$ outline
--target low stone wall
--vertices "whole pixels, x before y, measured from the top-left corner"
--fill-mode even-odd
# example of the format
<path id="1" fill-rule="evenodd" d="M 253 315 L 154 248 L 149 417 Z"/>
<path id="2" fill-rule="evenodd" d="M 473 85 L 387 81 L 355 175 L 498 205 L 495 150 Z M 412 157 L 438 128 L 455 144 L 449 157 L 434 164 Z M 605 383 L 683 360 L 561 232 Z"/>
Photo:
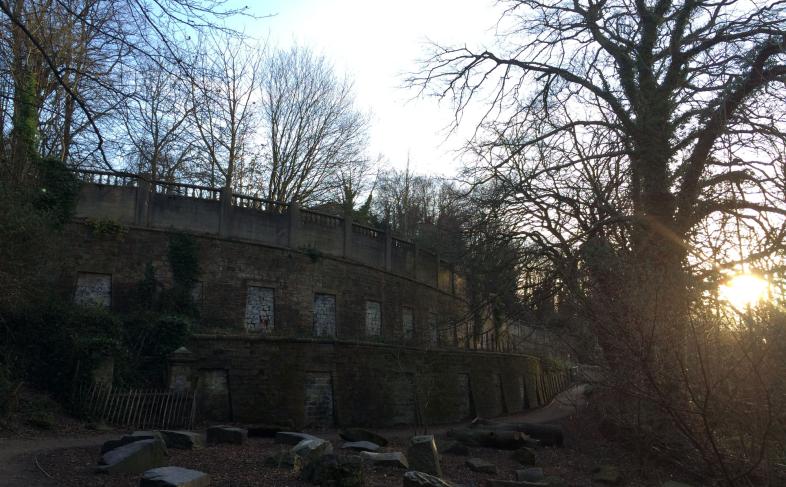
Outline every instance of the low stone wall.
<path id="1" fill-rule="evenodd" d="M 435 424 L 459 421 L 476 416 L 493 417 L 539 406 L 543 394 L 537 390 L 542 382 L 542 371 L 539 359 L 523 355 L 470 351 L 431 350 L 357 342 L 259 338 L 199 335 L 187 346 L 192 354 L 178 357 L 173 364 L 171 383 L 193 383 L 199 392 L 198 416 L 203 420 L 277 423 L 292 421 L 299 427 L 342 426 L 391 426 L 411 424 Z"/>

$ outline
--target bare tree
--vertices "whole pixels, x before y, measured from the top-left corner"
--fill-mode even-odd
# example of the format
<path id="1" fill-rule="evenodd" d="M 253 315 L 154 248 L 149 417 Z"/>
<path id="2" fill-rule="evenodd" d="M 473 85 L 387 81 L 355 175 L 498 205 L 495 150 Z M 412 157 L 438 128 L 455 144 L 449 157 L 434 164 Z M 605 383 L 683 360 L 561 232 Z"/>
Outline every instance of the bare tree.
<path id="1" fill-rule="evenodd" d="M 40 113 L 44 130 L 60 132 L 56 138 L 47 133 L 40 147 L 46 154 L 67 159 L 76 140 L 85 144 L 79 157 L 89 157 L 110 168 L 112 141 L 107 141 L 104 134 L 109 134 L 108 124 L 102 122 L 120 102 L 136 94 L 128 89 L 122 78 L 145 67 L 139 61 L 153 63 L 177 76 L 190 77 L 191 67 L 186 50 L 191 38 L 215 31 L 231 33 L 224 21 L 246 10 L 229 7 L 224 0 L 166 0 L 123 2 L 108 0 L 58 0 L 54 2 L 38 0 L 0 0 L 0 18 L 8 48 L 7 64 L 13 83 L 12 112 L 20 115 L 27 104 L 45 112 Z M 15 117 L 17 130 L 7 132 L 11 145 L 17 144 L 16 153 L 27 150 L 20 145 L 23 140 L 33 140 L 24 135 L 23 124 Z"/>
<path id="2" fill-rule="evenodd" d="M 137 96 L 124 102 L 122 116 L 130 151 L 129 156 L 134 160 L 135 172 L 142 174 L 148 174 L 154 179 L 172 181 L 176 173 L 182 174 L 187 163 L 194 158 L 197 140 L 193 135 L 193 109 L 188 88 L 180 79 L 174 77 L 154 64 L 150 64 L 144 76 L 140 75 L 135 78 Z"/>
<path id="3" fill-rule="evenodd" d="M 614 0 L 562 1 L 504 0 L 500 42 L 495 50 L 438 47 L 422 71 L 411 78 L 412 84 L 453 100 L 458 114 L 475 101 L 484 100 L 487 109 L 470 148 L 475 157 L 466 174 L 475 188 L 485 188 L 476 199 L 504 222 L 512 234 L 549 263 L 558 284 L 591 317 L 605 354 L 625 391 L 636 399 L 631 405 L 654 404 L 697 451 L 715 474 L 731 486 L 751 472 L 751 465 L 719 445 L 715 433 L 692 421 L 703 413 L 685 401 L 685 390 L 697 384 L 686 378 L 701 356 L 687 326 L 702 298 L 702 279 L 720 269 L 759 259 L 782 248 L 784 232 L 783 149 L 786 138 L 783 82 L 786 78 L 786 7 L 782 1 L 759 5 L 735 0 L 719 3 L 700 0 L 676 3 L 663 0 L 627 2 Z M 729 249 L 730 239 L 716 237 L 736 227 L 745 229 L 752 248 Z M 718 243 L 730 251 L 717 251 Z"/>
<path id="4" fill-rule="evenodd" d="M 213 186 L 220 185 L 228 190 L 239 189 L 243 182 L 244 166 L 250 164 L 254 154 L 254 143 L 252 139 L 257 126 L 256 101 L 256 87 L 260 71 L 260 57 L 241 41 L 225 35 L 214 35 L 205 40 L 191 84 L 191 102 L 193 106 L 193 119 L 200 141 L 200 149 L 204 154 L 200 178 Z"/>
<path id="5" fill-rule="evenodd" d="M 360 170 L 367 162 L 366 148 L 367 142 L 368 120 L 355 106 L 351 82 L 345 78 L 338 78 L 325 58 L 314 54 L 308 49 L 296 46 L 288 50 L 280 50 L 272 53 L 265 63 L 260 83 L 261 92 L 260 111 L 265 147 L 263 161 L 264 186 L 267 198 L 280 201 L 294 201 L 302 204 L 322 201 L 341 186 L 341 175 Z"/>

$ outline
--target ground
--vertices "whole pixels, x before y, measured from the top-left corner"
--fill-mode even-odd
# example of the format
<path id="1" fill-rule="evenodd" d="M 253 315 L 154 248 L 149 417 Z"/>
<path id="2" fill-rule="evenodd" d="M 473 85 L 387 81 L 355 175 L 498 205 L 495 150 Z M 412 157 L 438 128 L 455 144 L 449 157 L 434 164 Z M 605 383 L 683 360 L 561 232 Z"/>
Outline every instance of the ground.
<path id="1" fill-rule="evenodd" d="M 94 473 L 101 443 L 119 436 L 121 432 L 83 432 L 71 432 L 65 436 L 0 439 L 0 484 L 7 486 L 47 486 L 113 487 L 138 486 L 138 476 L 109 476 Z M 608 443 L 597 435 L 590 437 L 584 425 L 588 419 L 582 412 L 585 399 L 579 387 L 564 393 L 548 406 L 525 414 L 509 417 L 510 420 L 536 422 L 560 422 L 566 430 L 566 448 L 543 448 L 538 450 L 539 462 L 546 474 L 563 477 L 570 486 L 591 486 L 591 472 L 595 466 L 607 464 L 618 466 L 621 470 L 627 486 L 659 486 L 663 481 L 671 479 L 686 481 L 664 468 L 634 461 L 634 454 Z M 272 486 L 278 485 L 306 486 L 311 484 L 300 481 L 289 470 L 264 467 L 264 459 L 281 448 L 270 439 L 252 438 L 243 446 L 226 445 L 209 447 L 197 451 L 170 450 L 170 464 L 207 472 L 213 477 L 213 485 L 219 487 Z M 483 485 L 483 481 L 491 476 L 470 471 L 465 465 L 466 456 L 443 455 L 442 465 L 445 478 L 468 485 Z M 496 464 L 500 473 L 492 478 L 513 479 L 514 471 L 522 467 L 510 458 L 512 452 L 485 448 L 471 448 L 469 456 L 482 458 Z M 402 470 L 376 467 L 365 470 L 366 486 L 401 486 Z M 408 438 L 423 431 L 398 429 L 379 431 L 392 441 L 386 450 L 405 451 Z M 331 440 L 336 447 L 342 443 L 335 431 L 311 431 L 316 435 Z M 429 429 L 428 433 L 443 439 L 447 431 L 456 424 Z"/>

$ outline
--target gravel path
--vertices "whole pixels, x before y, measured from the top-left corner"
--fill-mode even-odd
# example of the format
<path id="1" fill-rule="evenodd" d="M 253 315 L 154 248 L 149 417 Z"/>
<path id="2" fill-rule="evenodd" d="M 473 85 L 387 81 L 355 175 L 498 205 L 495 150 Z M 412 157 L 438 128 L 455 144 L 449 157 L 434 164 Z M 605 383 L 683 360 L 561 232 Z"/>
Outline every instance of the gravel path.
<path id="1" fill-rule="evenodd" d="M 69 448 L 75 448 L 97 446 L 110 439 L 116 438 L 117 434 L 100 433 L 92 436 L 80 437 L 53 437 L 0 439 L 0 485 L 9 487 L 22 486 L 55 486 L 60 484 L 45 475 L 36 464 L 37 456 L 48 451 Z"/>

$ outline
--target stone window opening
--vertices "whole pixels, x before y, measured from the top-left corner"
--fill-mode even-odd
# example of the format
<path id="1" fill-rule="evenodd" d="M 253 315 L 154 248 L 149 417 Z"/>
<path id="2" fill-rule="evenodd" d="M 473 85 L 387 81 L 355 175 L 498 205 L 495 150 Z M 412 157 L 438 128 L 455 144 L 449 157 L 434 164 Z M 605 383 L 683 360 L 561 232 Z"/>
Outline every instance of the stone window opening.
<path id="1" fill-rule="evenodd" d="M 247 288 L 246 303 L 246 312 L 245 321 L 247 330 L 253 332 L 270 333 L 274 328 L 275 293 L 273 288 L 257 286 L 250 286 Z"/>
<path id="2" fill-rule="evenodd" d="M 112 275 L 108 274 L 85 272 L 78 272 L 77 279 L 73 300 L 75 304 L 87 306 L 93 306 L 107 308 L 111 308 Z"/>
<path id="3" fill-rule="evenodd" d="M 429 314 L 429 320 L 428 318 L 430 337 L 430 344 L 435 346 L 439 344 L 439 330 L 437 314 L 435 311 L 430 311 Z"/>
<path id="4" fill-rule="evenodd" d="M 381 304 L 379 301 L 367 300 L 365 303 L 365 330 L 366 336 L 373 337 L 377 337 L 381 336 Z"/>
<path id="5" fill-rule="evenodd" d="M 409 340 L 414 339 L 414 312 L 413 308 L 407 306 L 403 306 L 401 310 L 402 314 L 402 327 L 403 335 L 404 339 Z"/>
<path id="6" fill-rule="evenodd" d="M 313 332 L 314 336 L 322 336 L 335 337 L 336 333 L 336 299 L 335 295 L 329 294 L 316 293 L 314 296 L 313 321 Z"/>

